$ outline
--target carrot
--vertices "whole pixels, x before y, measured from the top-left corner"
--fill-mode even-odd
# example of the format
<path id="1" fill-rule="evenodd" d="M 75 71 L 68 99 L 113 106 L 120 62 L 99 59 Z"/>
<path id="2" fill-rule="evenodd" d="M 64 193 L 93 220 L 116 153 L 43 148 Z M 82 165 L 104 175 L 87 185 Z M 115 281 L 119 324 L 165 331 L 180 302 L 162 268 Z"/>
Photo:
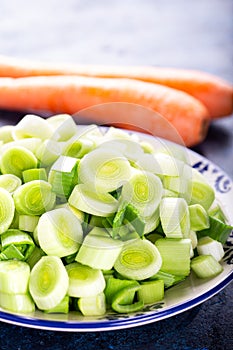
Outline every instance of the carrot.
<path id="1" fill-rule="evenodd" d="M 127 124 L 137 129 L 142 129 L 148 132 L 174 140 L 174 138 L 168 129 L 172 126 L 181 137 L 187 146 L 192 146 L 201 142 L 205 137 L 209 123 L 209 118 L 208 111 L 198 100 L 183 92 L 160 85 L 142 82 L 136 80 L 124 79 L 112 79 L 69 76 L 49 76 L 45 77 L 7 78 L 0 78 L 0 108 L 19 110 L 50 111 L 54 113 L 70 113 L 78 118 L 75 114 L 84 109 L 98 104 L 107 103 L 104 111 L 100 109 L 82 113 L 87 120 L 88 115 L 99 123 L 118 124 Z M 151 113 L 132 113 L 132 104 L 143 106 L 151 109 Z M 125 106 L 119 113 L 116 113 L 117 104 L 113 104 L 109 102 L 125 102 L 130 104 L 130 107 Z M 169 127 L 166 127 L 164 121 L 159 123 L 155 112 L 159 113 L 165 118 L 166 122 Z"/>
<path id="2" fill-rule="evenodd" d="M 213 75 L 200 71 L 161 67 L 139 67 L 135 66 L 131 67 L 91 65 L 53 64 L 37 62 L 24 61 L 17 58 L 9 58 L 4 56 L 0 56 L 0 76 L 5 77 L 18 77 L 48 75 L 75 75 L 99 77 L 110 78 L 129 78 L 163 85 L 186 92 L 202 102 L 208 110 L 211 118 L 217 118 L 229 115 L 233 112 L 233 87 L 227 82 Z"/>

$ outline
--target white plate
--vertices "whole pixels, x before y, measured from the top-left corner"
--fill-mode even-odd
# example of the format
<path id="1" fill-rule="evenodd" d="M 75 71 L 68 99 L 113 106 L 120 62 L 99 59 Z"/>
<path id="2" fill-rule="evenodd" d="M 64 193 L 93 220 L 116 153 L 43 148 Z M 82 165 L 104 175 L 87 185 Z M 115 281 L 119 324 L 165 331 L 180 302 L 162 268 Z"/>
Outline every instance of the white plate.
<path id="1" fill-rule="evenodd" d="M 225 256 L 222 263 L 223 267 L 223 272 L 212 280 L 201 280 L 192 275 L 183 282 L 166 291 L 164 300 L 153 305 L 147 306 L 141 311 L 134 314 L 128 314 L 122 315 L 112 312 L 103 317 L 83 317 L 77 312 L 70 312 L 69 315 L 57 314 L 45 314 L 39 311 L 29 315 L 25 316 L 4 311 L 0 311 L 0 321 L 32 328 L 62 331 L 86 331 L 91 332 L 111 330 L 134 327 L 146 324 L 164 319 L 186 311 L 210 298 L 220 291 L 233 280 L 233 232 L 232 232 L 225 246 Z M 217 199 L 220 203 L 231 224 L 233 223 L 233 214 L 232 210 L 233 200 L 233 184 L 230 178 L 217 166 L 210 161 L 191 150 L 187 150 L 188 156 L 193 167 L 203 173 L 215 190 Z M 144 140 L 152 137 L 143 135 Z M 139 132 L 138 135 L 143 136 Z"/>

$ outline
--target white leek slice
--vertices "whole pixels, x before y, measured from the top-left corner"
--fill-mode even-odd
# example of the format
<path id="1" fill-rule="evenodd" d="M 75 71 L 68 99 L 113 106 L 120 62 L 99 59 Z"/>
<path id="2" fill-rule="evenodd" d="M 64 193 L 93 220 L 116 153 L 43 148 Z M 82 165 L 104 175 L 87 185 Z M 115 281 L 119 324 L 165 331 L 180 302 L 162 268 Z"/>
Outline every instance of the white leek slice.
<path id="1" fill-rule="evenodd" d="M 16 209 L 19 214 L 26 215 L 42 215 L 46 210 L 50 210 L 54 207 L 56 198 L 55 194 L 52 191 L 51 186 L 48 182 L 41 180 L 33 180 L 22 185 L 14 192 L 13 197 Z"/>
<path id="2" fill-rule="evenodd" d="M 185 163 L 182 161 L 178 159 L 163 153 L 156 153 L 152 155 L 150 154 L 146 154 L 138 160 L 137 165 L 140 168 L 153 173 L 157 175 L 164 176 L 181 176 Z"/>
<path id="3" fill-rule="evenodd" d="M 21 179 L 18 177 L 12 174 L 3 174 L 5 175 L 0 175 L 0 187 L 5 189 L 10 193 L 12 194 L 22 183 Z"/>
<path id="4" fill-rule="evenodd" d="M 123 242 L 119 240 L 113 239 L 110 237 L 106 237 L 102 235 L 94 234 L 95 228 L 85 238 L 82 245 L 79 250 L 75 260 L 80 263 L 89 266 L 93 268 L 105 270 L 110 270 L 113 266 L 117 258 L 120 253 L 123 246 Z M 99 229 L 97 227 L 97 232 Z"/>
<path id="5" fill-rule="evenodd" d="M 67 114 L 59 114 L 51 117 L 47 119 L 47 123 L 51 126 L 53 131 L 53 135 L 52 138 L 58 141 L 66 141 L 70 139 L 77 131 L 77 126 L 71 116 Z"/>
<path id="6" fill-rule="evenodd" d="M 0 295 L 1 293 L 12 294 L 22 294 L 27 293 L 28 289 L 28 285 L 30 273 L 30 269 L 29 265 L 25 262 L 14 260 L 9 260 L 5 261 L 0 261 Z"/>
<path id="7" fill-rule="evenodd" d="M 85 155 L 81 160 L 79 166 L 79 182 L 86 184 L 92 184 L 92 187 L 98 192 L 111 192 L 122 186 L 131 176 L 131 167 L 129 161 L 119 152 L 109 150 L 97 149 Z"/>
<path id="8" fill-rule="evenodd" d="M 1 159 L 1 172 L 4 174 L 13 174 L 21 178 L 22 178 L 22 172 L 27 169 L 36 168 L 38 163 L 37 159 L 33 153 L 25 148 L 20 146 L 16 147 L 14 147 L 10 148 L 3 153 Z"/>
<path id="9" fill-rule="evenodd" d="M 159 209 L 158 209 L 149 217 L 145 217 L 145 223 L 144 234 L 147 234 L 155 230 L 158 226 L 160 222 L 160 218 Z"/>
<path id="10" fill-rule="evenodd" d="M 55 162 L 61 154 L 62 152 L 62 145 L 61 143 L 54 140 L 48 139 L 49 140 L 44 140 L 37 149 L 35 155 L 36 153 L 36 156 L 39 160 L 40 161 L 40 165 L 45 167 L 49 166 Z"/>
<path id="11" fill-rule="evenodd" d="M 77 217 L 70 211 L 65 208 L 58 208 L 45 213 L 40 217 L 37 228 L 37 232 L 39 244 L 42 249 L 46 254 L 61 257 L 67 256 L 73 254 L 77 252 L 83 239 L 83 234 L 81 224 Z"/>
<path id="12" fill-rule="evenodd" d="M 210 227 L 209 218 L 209 216 L 204 207 L 199 204 L 194 204 L 187 207 L 189 208 L 190 220 L 190 224 L 191 230 L 195 231 L 199 231 Z"/>
<path id="13" fill-rule="evenodd" d="M 114 197 L 107 193 L 97 193 L 92 189 L 91 185 L 80 184 L 75 186 L 68 200 L 69 204 L 79 210 L 93 215 L 106 217 L 116 212 L 118 207 L 118 201 Z"/>
<path id="14" fill-rule="evenodd" d="M 0 139 L 3 143 L 7 143 L 13 141 L 12 132 L 12 131 L 14 128 L 14 126 L 12 125 L 4 125 L 0 127 Z"/>
<path id="15" fill-rule="evenodd" d="M 215 197 L 215 193 L 213 188 L 212 187 L 207 181 L 204 176 L 195 169 L 192 169 L 192 185 L 191 200 L 190 204 L 201 204 L 204 209 L 208 211 L 214 201 Z"/>
<path id="16" fill-rule="evenodd" d="M 39 309 L 44 310 L 50 309 L 56 306 L 60 303 L 67 293 L 69 284 L 68 274 L 60 258 L 55 256 L 43 256 L 34 266 L 32 269 L 29 281 L 29 290 L 36 304 Z"/>
<path id="17" fill-rule="evenodd" d="M 114 269 L 123 276 L 128 279 L 141 280 L 147 279 L 157 273 L 161 267 L 162 263 L 162 259 L 160 254 L 158 250 L 154 244 L 147 240 L 134 240 L 125 244 L 114 265 Z"/>
<path id="18" fill-rule="evenodd" d="M 11 311 L 15 313 L 23 313 L 23 314 L 27 313 L 31 313 L 35 311 L 35 305 L 29 293 L 25 294 L 14 294 L 0 293 L 0 307 L 7 310 Z"/>
<path id="19" fill-rule="evenodd" d="M 215 240 L 210 237 L 206 236 L 207 237 L 203 237 L 198 240 L 197 249 L 198 254 L 201 255 L 211 255 L 217 260 L 215 261 L 220 261 L 224 256 L 224 251 L 223 247 L 221 243 Z"/>
<path id="20" fill-rule="evenodd" d="M 162 197 L 163 189 L 161 181 L 157 176 L 149 172 L 143 172 L 139 170 L 134 172 L 129 181 L 122 186 L 122 190 L 120 198 L 122 200 L 132 204 L 138 210 L 141 215 L 146 216 L 151 216 L 155 211 L 158 207 Z"/>
<path id="21" fill-rule="evenodd" d="M 48 139 L 52 136 L 53 132 L 52 128 L 46 120 L 38 116 L 29 114 L 29 115 L 24 116 L 14 128 L 12 132 L 12 135 L 15 140 L 18 140 L 23 138 L 27 138 L 34 137 L 39 138 L 43 140 Z"/>
<path id="22" fill-rule="evenodd" d="M 0 188 L 0 234 L 7 230 L 10 226 L 13 220 L 15 211 L 15 207 L 14 202 L 11 195 L 10 194 L 6 189 L 2 188 Z"/>
<path id="23" fill-rule="evenodd" d="M 190 227 L 190 223 L 189 212 L 187 202 L 182 198 L 178 198 L 168 197 L 162 199 L 160 205 L 160 218 L 162 226 L 164 232 L 167 237 L 176 238 L 182 238 L 189 237 Z"/>
<path id="24" fill-rule="evenodd" d="M 72 297 L 90 297 L 95 296 L 104 290 L 106 283 L 102 271 L 99 269 L 95 269 L 88 266 L 83 265 L 77 262 L 75 262 L 70 264 L 66 265 L 66 269 L 69 277 L 69 282 L 68 295 Z"/>
<path id="25" fill-rule="evenodd" d="M 119 152 L 124 156 L 130 161 L 135 161 L 139 159 L 144 153 L 142 148 L 139 143 L 136 142 L 132 140 L 128 140 L 122 139 L 118 140 L 114 139 L 113 140 L 107 141 L 99 145 L 97 149 L 102 149 L 104 153 L 105 151 L 106 153 L 106 149 L 113 151 Z"/>
<path id="26" fill-rule="evenodd" d="M 201 255 L 192 259 L 191 263 L 191 267 L 193 271 L 194 271 L 198 278 L 212 278 L 216 276 L 222 272 L 223 268 L 221 264 L 211 255 Z"/>
<path id="27" fill-rule="evenodd" d="M 105 294 L 102 292 L 98 294 L 98 295 L 90 297 L 83 297 L 78 300 L 78 306 L 81 312 L 84 316 L 100 316 L 105 314 L 106 312 L 106 303 Z"/>
<path id="28" fill-rule="evenodd" d="M 16 141 L 12 141 L 1 146 L 0 151 L 1 155 L 2 154 L 9 149 L 10 149 L 13 147 L 22 147 L 27 149 L 33 153 L 34 155 L 36 152 L 36 151 L 41 144 L 42 144 L 42 140 L 38 138 L 24 138 L 26 139 L 21 139 Z"/>

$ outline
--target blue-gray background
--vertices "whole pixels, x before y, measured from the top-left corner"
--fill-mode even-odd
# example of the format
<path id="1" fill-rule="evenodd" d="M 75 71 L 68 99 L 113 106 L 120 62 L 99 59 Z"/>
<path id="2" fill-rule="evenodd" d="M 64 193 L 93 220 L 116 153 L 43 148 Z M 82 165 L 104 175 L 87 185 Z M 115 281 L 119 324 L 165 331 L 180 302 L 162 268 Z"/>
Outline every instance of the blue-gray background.
<path id="1" fill-rule="evenodd" d="M 0 0 L 0 54 L 23 58 L 27 58 L 48 61 L 129 65 L 145 65 L 168 66 L 205 70 L 233 82 L 233 0 L 225 0 L 87 0 Z M 20 350 L 29 349 L 97 349 L 133 349 L 226 350 L 233 348 L 232 309 L 232 284 L 210 300 L 192 310 L 164 321 L 129 330 L 88 334 L 67 334 L 26 329 L 2 323 L 0 325 L 0 350 L 16 349 Z M 205 142 L 194 149 L 220 165 L 233 179 L 233 116 L 213 122 Z M 7 124 L 14 115 L 6 111 L 0 111 L 0 124 Z"/>

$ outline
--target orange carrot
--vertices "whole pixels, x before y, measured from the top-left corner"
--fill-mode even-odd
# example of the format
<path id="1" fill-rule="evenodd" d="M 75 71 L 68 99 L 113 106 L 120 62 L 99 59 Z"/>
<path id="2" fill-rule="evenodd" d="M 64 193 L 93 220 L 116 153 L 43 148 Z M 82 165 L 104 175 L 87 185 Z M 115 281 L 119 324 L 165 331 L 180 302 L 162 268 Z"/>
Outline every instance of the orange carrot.
<path id="1" fill-rule="evenodd" d="M 90 116 L 95 118 L 100 123 L 114 123 L 129 124 L 134 127 L 143 129 L 154 134 L 158 135 L 160 128 L 163 128 L 159 136 L 163 136 L 167 131 L 165 130 L 164 123 L 159 123 L 155 112 L 160 113 L 177 131 L 187 146 L 192 146 L 201 142 L 205 137 L 209 123 L 209 117 L 207 109 L 197 100 L 186 93 L 160 85 L 143 82 L 127 79 L 112 79 L 69 76 L 49 76 L 45 77 L 7 78 L 0 78 L 0 108 L 29 111 L 31 110 L 38 111 L 46 110 L 55 113 L 68 113 L 73 115 L 83 109 L 89 107 L 99 104 L 113 102 L 123 102 L 140 105 L 151 109 L 154 113 L 148 113 L 148 115 L 128 113 L 127 108 L 121 110 L 116 119 L 112 114 L 114 109 L 111 103 L 105 108 L 104 113 L 96 113 L 92 112 Z M 88 112 L 84 115 L 87 119 Z M 172 135 L 168 136 L 172 140 Z"/>
<path id="2" fill-rule="evenodd" d="M 229 115 L 233 112 L 233 87 L 227 82 L 213 75 L 200 71 L 161 67 L 139 67 L 135 66 L 131 67 L 91 65 L 59 64 L 24 61 L 17 58 L 11 58 L 0 56 L 0 76 L 5 77 L 18 77 L 48 75 L 76 75 L 109 78 L 129 78 L 163 85 L 186 92 L 202 102 L 208 110 L 211 118 L 217 118 Z"/>

